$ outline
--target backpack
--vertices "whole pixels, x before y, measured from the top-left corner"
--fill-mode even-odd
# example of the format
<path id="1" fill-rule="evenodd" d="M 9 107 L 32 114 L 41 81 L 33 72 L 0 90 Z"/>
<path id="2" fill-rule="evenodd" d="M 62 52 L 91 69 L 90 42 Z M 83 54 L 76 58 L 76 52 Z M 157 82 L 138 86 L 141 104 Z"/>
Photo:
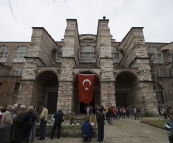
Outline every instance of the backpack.
<path id="1" fill-rule="evenodd" d="M 33 125 L 33 121 L 32 116 L 28 121 L 28 126 L 32 127 L 31 126 Z"/>

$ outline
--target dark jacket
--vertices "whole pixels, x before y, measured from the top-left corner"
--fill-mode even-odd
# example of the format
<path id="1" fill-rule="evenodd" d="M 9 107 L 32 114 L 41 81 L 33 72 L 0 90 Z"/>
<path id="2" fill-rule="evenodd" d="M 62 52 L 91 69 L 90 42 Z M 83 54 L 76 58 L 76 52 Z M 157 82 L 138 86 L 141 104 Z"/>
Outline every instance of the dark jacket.
<path id="1" fill-rule="evenodd" d="M 25 127 L 30 127 L 28 125 L 28 121 L 32 118 L 33 123 L 34 123 L 36 119 L 35 118 L 35 113 L 28 111 L 30 112 L 27 112 L 24 116 L 23 120 L 22 121 L 22 126 Z"/>
<path id="2" fill-rule="evenodd" d="M 63 112 L 60 110 L 54 114 L 53 118 L 55 118 L 55 120 L 54 124 L 60 124 L 62 122 L 63 116 Z"/>
<path id="3" fill-rule="evenodd" d="M 22 122 L 23 119 L 26 113 L 26 111 L 24 110 L 20 110 L 17 114 L 15 118 L 14 119 L 14 124 L 18 125 L 16 126 L 21 126 Z"/>
<path id="4" fill-rule="evenodd" d="M 108 113 L 108 115 L 106 116 L 111 117 L 113 116 L 113 112 L 111 107 L 110 109 L 109 107 L 107 115 Z"/>
<path id="5" fill-rule="evenodd" d="M 103 113 L 99 112 L 97 112 L 97 117 L 96 115 L 97 123 L 99 126 L 104 126 L 104 122 L 105 118 Z"/>
<path id="6" fill-rule="evenodd" d="M 88 135 L 89 136 L 92 131 L 93 133 L 93 129 L 91 125 L 88 121 L 86 121 L 82 124 L 81 128 L 82 132 L 82 135 Z"/>

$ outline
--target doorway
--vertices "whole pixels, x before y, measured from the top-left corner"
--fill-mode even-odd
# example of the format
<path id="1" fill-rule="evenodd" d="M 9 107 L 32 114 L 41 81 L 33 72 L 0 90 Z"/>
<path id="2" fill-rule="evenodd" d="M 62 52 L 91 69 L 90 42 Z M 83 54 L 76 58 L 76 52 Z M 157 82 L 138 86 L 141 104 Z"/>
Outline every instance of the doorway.
<path id="1" fill-rule="evenodd" d="M 79 102 L 78 87 L 78 75 L 76 75 L 74 79 L 73 90 L 73 110 L 75 113 L 79 113 L 83 114 L 87 112 L 86 111 L 84 107 L 86 106 L 86 104 L 81 102 Z M 89 104 L 91 106 L 93 106 L 93 111 L 96 111 L 94 110 L 96 105 L 100 105 L 100 80 L 96 74 L 94 85 L 93 99 L 92 100 Z M 95 74 L 89 71 L 85 71 L 87 72 L 82 72 L 79 74 Z"/>
<path id="2" fill-rule="evenodd" d="M 127 102 L 127 94 L 125 93 L 117 93 L 115 94 L 116 98 L 116 106 L 120 107 L 124 107 L 122 106 L 127 107 L 128 107 Z"/>
<path id="3" fill-rule="evenodd" d="M 54 114 L 55 113 L 57 109 L 57 105 L 58 93 L 56 92 L 48 92 L 47 105 L 48 110 L 49 114 Z"/>

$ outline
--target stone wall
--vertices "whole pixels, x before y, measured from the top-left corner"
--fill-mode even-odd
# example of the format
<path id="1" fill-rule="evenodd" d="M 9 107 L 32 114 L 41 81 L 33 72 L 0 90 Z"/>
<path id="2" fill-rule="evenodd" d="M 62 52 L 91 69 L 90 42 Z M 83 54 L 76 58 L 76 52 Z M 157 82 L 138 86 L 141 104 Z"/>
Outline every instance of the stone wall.
<path id="1" fill-rule="evenodd" d="M 112 36 L 110 34 L 110 30 L 108 26 L 108 20 L 99 20 L 98 29 L 98 35 L 99 43 L 96 45 L 100 46 L 99 45 L 101 46 L 96 48 L 100 48 L 100 59 L 99 63 L 101 70 L 101 104 L 105 106 L 106 106 L 107 103 L 112 103 L 110 104 L 115 105 L 115 89 L 114 80 L 113 63 L 113 59 L 111 53 L 111 40 Z"/>
<path id="2" fill-rule="evenodd" d="M 74 105 L 73 104 L 73 81 L 74 75 L 73 68 L 78 62 L 75 57 L 77 56 L 76 53 L 77 52 L 76 47 L 78 50 L 79 46 L 79 42 L 77 37 L 78 37 L 77 21 L 73 19 L 69 20 L 67 20 L 67 25 L 64 38 L 64 43 L 62 59 L 61 66 L 60 79 L 59 84 L 58 99 L 57 108 L 63 108 L 67 109 L 67 113 L 71 113 Z"/>
<path id="3" fill-rule="evenodd" d="M 21 78 L 19 75 L 18 77 L 14 76 L 0 76 L 0 106 L 6 106 L 6 104 L 14 104 L 16 101 L 16 99 L 13 99 L 13 94 L 15 90 L 14 91 L 15 85 L 16 83 L 20 83 Z"/>

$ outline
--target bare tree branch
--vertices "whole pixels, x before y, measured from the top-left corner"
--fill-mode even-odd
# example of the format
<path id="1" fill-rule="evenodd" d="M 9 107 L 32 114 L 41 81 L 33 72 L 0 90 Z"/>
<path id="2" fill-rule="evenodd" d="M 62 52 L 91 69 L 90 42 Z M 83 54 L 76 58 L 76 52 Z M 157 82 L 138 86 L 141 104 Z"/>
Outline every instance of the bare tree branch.
<path id="1" fill-rule="evenodd" d="M 9 2 L 10 7 L 11 11 L 11 12 L 16 23 L 17 23 L 16 19 L 15 19 L 11 5 L 10 0 L 8 0 Z"/>

